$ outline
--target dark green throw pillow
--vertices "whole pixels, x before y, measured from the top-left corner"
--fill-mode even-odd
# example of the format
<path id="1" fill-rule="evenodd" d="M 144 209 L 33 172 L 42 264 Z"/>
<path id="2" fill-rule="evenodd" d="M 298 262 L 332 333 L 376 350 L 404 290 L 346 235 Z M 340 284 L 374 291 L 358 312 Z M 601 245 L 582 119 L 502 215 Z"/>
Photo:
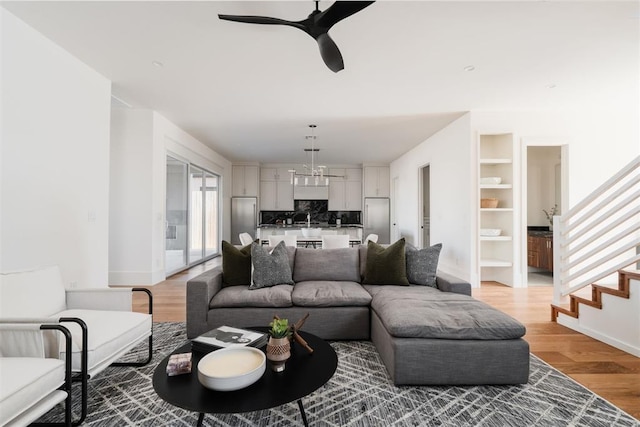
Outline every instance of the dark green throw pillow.
<path id="1" fill-rule="evenodd" d="M 223 282 L 223 286 L 247 285 L 251 284 L 251 244 L 239 249 L 227 241 L 222 241 L 222 260 Z"/>
<path id="2" fill-rule="evenodd" d="M 405 238 L 401 239 L 385 248 L 378 244 L 370 241 L 368 242 L 366 268 L 363 283 L 367 284 L 384 285 L 409 285 L 406 273 Z"/>

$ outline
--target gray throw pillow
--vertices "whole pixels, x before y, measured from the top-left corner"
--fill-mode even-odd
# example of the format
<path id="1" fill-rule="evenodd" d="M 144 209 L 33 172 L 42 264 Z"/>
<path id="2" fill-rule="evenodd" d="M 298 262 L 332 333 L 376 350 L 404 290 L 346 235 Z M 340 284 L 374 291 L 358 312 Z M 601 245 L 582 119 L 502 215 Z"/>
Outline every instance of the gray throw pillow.
<path id="1" fill-rule="evenodd" d="M 407 277 L 410 283 L 420 285 L 424 285 L 437 288 L 436 281 L 436 275 L 439 256 L 443 244 L 439 243 L 428 248 L 418 249 L 411 245 L 407 245 L 406 250 L 406 265 Z"/>
<path id="2" fill-rule="evenodd" d="M 249 288 L 251 290 L 283 284 L 293 285 L 292 273 L 289 260 L 288 252 L 283 240 L 270 252 L 259 244 L 253 243 L 251 247 L 251 257 L 253 269 L 252 282 Z"/>

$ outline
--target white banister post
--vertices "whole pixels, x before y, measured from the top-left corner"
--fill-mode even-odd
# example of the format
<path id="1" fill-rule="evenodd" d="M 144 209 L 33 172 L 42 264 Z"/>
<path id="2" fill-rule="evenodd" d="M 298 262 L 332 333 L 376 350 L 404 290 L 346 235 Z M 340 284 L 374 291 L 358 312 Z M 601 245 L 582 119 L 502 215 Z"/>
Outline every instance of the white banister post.
<path id="1" fill-rule="evenodd" d="M 564 239 L 563 234 L 564 228 L 564 224 L 561 220 L 561 216 L 553 216 L 553 279 L 554 283 L 553 300 L 553 304 L 560 305 L 567 297 L 562 298 L 562 290 L 565 288 L 564 279 L 566 277 L 562 263 L 562 258 L 561 249 L 564 245 Z"/>

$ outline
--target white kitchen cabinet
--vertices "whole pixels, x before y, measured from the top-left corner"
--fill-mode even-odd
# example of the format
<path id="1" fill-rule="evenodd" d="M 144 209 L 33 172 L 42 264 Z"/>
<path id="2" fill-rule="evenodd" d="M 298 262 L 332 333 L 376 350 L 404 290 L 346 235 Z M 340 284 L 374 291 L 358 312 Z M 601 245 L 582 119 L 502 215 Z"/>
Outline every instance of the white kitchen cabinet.
<path id="1" fill-rule="evenodd" d="M 329 196 L 328 209 L 331 211 L 362 211 L 362 169 L 356 168 L 350 168 L 340 169 L 332 168 L 329 173 L 332 175 L 343 175 L 339 177 L 330 178 L 329 189 Z"/>
<path id="2" fill-rule="evenodd" d="M 260 188 L 260 210 L 285 211 L 292 211 L 294 207 L 293 198 L 293 187 L 290 183 L 290 181 L 261 181 Z"/>
<path id="3" fill-rule="evenodd" d="M 290 182 L 290 173 L 288 172 L 289 168 L 261 168 L 260 173 L 260 181 L 285 181 Z"/>
<path id="4" fill-rule="evenodd" d="M 344 210 L 345 200 L 345 187 L 344 182 L 340 181 L 330 182 L 329 188 L 328 211 L 339 211 Z"/>
<path id="5" fill-rule="evenodd" d="M 511 286 L 518 282 L 517 278 L 518 264 L 517 250 L 519 243 L 519 233 L 515 232 L 515 209 L 517 205 L 514 194 L 515 182 L 514 152 L 516 148 L 514 135 L 510 133 L 503 134 L 479 134 L 478 139 L 478 186 L 479 228 L 478 232 L 479 246 L 479 276 L 481 281 L 496 281 Z M 485 203 L 483 208 L 482 199 L 492 199 L 497 200 L 497 206 L 493 207 Z"/>
<path id="6" fill-rule="evenodd" d="M 390 174 L 389 167 L 381 166 L 368 166 L 364 168 L 364 197 L 390 197 Z"/>
<path id="7" fill-rule="evenodd" d="M 234 165 L 232 168 L 232 196 L 248 196 L 257 197 L 259 192 L 258 170 L 258 166 L 250 166 Z"/>

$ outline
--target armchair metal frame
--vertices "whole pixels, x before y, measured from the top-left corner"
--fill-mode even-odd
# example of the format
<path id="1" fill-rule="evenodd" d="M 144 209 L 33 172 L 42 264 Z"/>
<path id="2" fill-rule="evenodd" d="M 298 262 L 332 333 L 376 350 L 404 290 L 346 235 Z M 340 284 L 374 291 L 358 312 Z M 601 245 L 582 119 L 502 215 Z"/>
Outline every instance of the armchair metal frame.
<path id="1" fill-rule="evenodd" d="M 59 322 L 72 322 L 76 323 L 82 328 L 82 333 L 81 371 L 73 376 L 72 381 L 81 383 L 81 415 L 79 420 L 71 422 L 75 426 L 82 424 L 86 418 L 88 411 L 88 381 L 90 378 L 88 371 L 88 328 L 86 324 L 82 319 L 73 317 L 63 317 L 58 319 Z M 146 365 L 152 360 L 153 350 L 152 346 L 153 342 L 153 325 L 152 327 L 151 334 L 148 339 L 148 355 L 146 359 L 140 361 L 130 362 L 114 362 L 109 366 L 117 366 L 138 367 Z M 153 315 L 153 295 L 147 288 L 132 288 L 132 292 L 145 292 L 148 297 L 148 314 Z M 70 348 L 66 351 L 70 352 Z"/>
<path id="2" fill-rule="evenodd" d="M 64 335 L 65 343 L 65 377 L 64 384 L 58 389 L 62 389 L 66 392 L 65 405 L 65 411 L 64 422 L 54 422 L 40 423 L 36 422 L 29 424 L 32 426 L 63 426 L 70 427 L 73 425 L 72 420 L 72 354 L 72 336 L 68 329 L 64 326 L 58 323 L 42 323 L 39 328 L 41 330 L 52 330 L 57 331 Z M 6 324 L 17 323 L 21 322 L 17 322 L 11 321 Z"/>

